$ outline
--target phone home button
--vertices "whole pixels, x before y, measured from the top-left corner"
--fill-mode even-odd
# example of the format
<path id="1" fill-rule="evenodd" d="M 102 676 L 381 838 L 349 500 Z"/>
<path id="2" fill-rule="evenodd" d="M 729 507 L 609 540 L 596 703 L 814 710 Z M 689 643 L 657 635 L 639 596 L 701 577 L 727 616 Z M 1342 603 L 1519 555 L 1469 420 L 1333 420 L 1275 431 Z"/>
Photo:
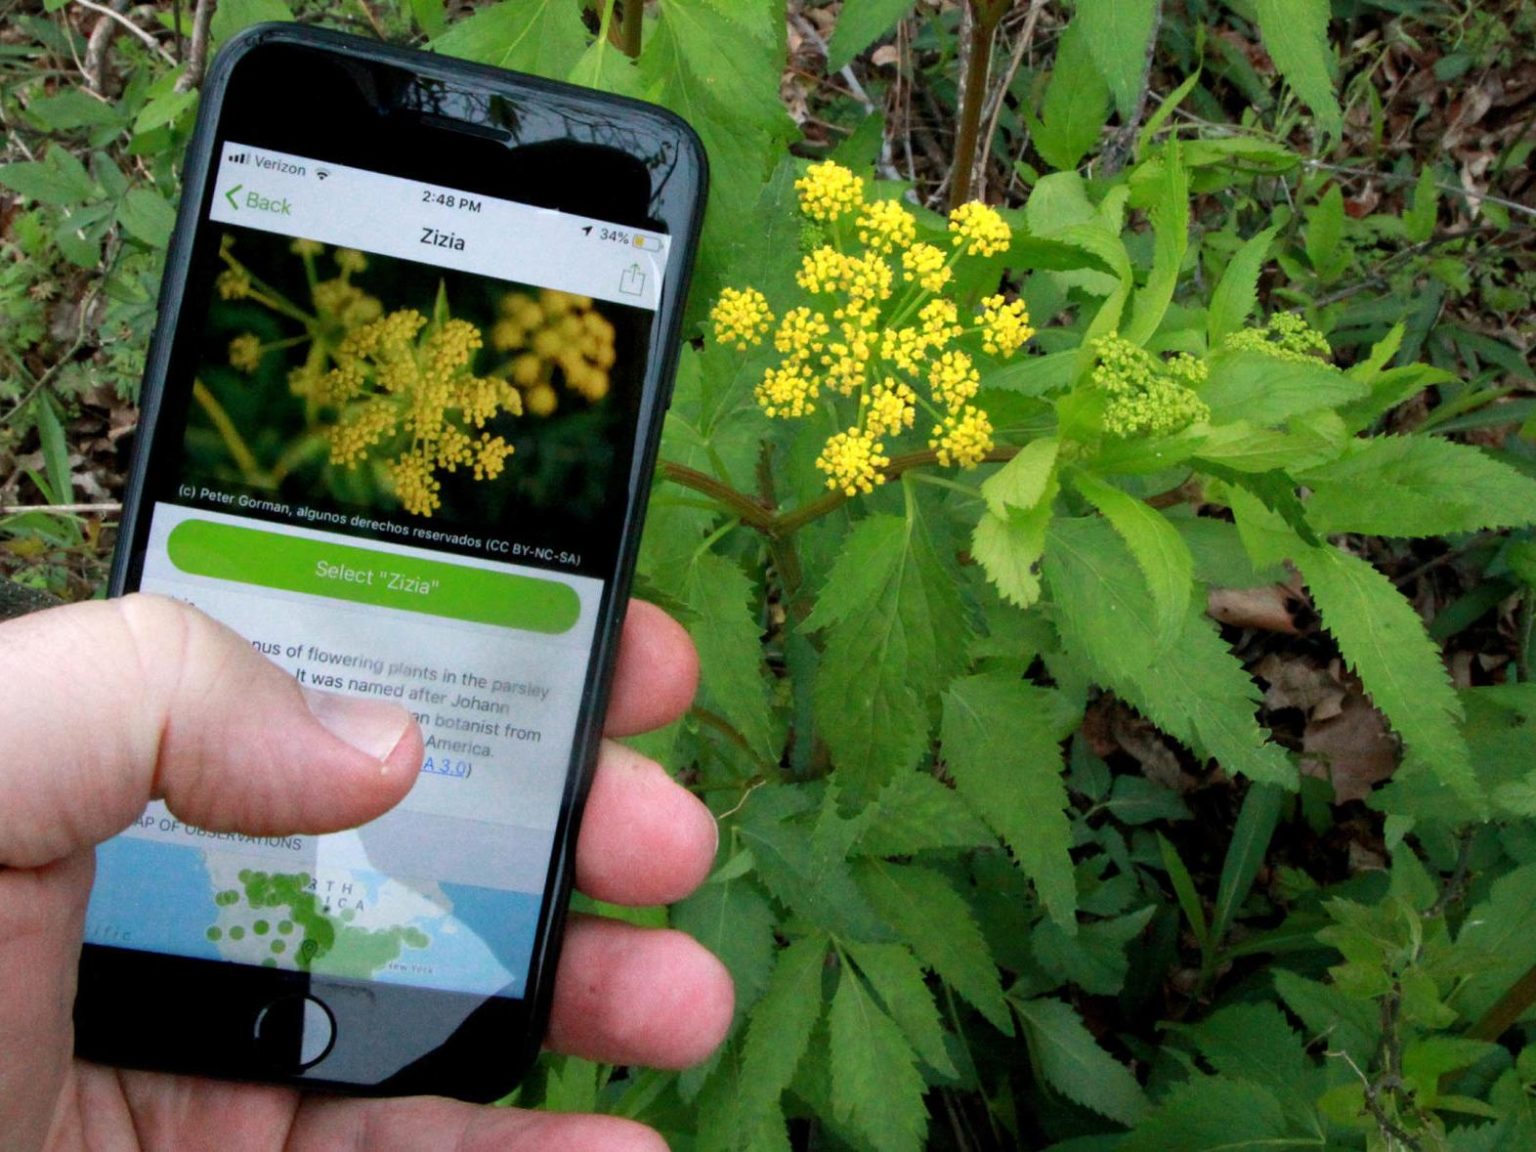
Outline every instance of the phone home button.
<path id="1" fill-rule="evenodd" d="M 316 1064 L 329 1053 L 335 1038 L 335 1024 L 329 1009 L 321 1002 L 311 997 L 296 994 L 278 998 L 260 1010 L 254 1024 L 254 1038 L 259 1052 L 274 1068 L 291 1073 L 305 1070 Z"/>

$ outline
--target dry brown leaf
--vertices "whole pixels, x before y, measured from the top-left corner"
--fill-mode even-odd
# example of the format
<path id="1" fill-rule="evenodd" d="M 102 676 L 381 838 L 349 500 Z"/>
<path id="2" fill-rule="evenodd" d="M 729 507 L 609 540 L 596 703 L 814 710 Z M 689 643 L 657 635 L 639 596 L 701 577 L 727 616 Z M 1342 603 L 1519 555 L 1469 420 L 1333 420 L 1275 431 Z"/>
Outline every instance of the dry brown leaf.
<path id="1" fill-rule="evenodd" d="M 1361 696 L 1351 695 L 1344 700 L 1339 715 L 1325 720 L 1314 720 L 1307 725 L 1303 738 L 1302 771 L 1331 780 L 1336 804 L 1365 799 L 1376 784 L 1389 779 L 1398 765 L 1399 749 L 1381 714 Z"/>
<path id="2" fill-rule="evenodd" d="M 1224 624 L 1292 635 L 1298 634 L 1289 605 L 1292 593 L 1286 586 L 1278 584 L 1246 589 L 1213 588 L 1207 594 L 1207 612 L 1214 619 Z"/>

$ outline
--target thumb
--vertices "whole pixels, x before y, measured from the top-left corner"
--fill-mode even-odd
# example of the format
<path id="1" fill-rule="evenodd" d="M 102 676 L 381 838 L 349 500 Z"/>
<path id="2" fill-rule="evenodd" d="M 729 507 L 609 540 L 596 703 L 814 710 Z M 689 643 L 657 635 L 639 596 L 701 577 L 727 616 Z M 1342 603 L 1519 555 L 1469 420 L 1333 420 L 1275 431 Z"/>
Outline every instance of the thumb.
<path id="1" fill-rule="evenodd" d="M 7 753 L 0 760 L 0 866 L 39 867 L 103 840 L 124 829 L 151 799 L 163 799 L 180 820 L 195 826 L 261 835 L 331 831 L 365 822 L 401 800 L 415 779 L 422 752 L 421 737 L 408 713 L 394 705 L 306 691 L 237 635 L 186 605 L 149 595 L 70 606 L 26 616 L 0 627 L 0 735 Z"/>

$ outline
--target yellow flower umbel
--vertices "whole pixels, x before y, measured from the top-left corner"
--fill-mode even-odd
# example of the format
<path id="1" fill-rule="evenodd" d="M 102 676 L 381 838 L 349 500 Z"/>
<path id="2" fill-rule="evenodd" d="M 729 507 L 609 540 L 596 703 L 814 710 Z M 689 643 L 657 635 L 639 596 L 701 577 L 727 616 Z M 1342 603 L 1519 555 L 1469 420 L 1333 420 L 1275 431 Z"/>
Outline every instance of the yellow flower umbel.
<path id="1" fill-rule="evenodd" d="M 463 320 L 449 319 L 430 325 L 420 312 L 404 308 L 352 331 L 336 351 L 337 366 L 314 382 L 314 400 L 338 410 L 340 415 L 327 432 L 332 463 L 352 468 L 377 455 L 385 456 L 384 470 L 404 508 L 415 515 L 430 516 L 441 504 L 441 474 L 467 468 L 477 481 L 497 478 L 514 447 L 484 428 L 500 412 L 518 416 L 524 411 L 518 390 L 499 377 L 479 377 L 472 372 L 472 360 L 484 342 L 478 328 Z"/>
<path id="2" fill-rule="evenodd" d="M 1207 379 L 1208 371 L 1205 364 L 1183 353 L 1165 361 L 1117 335 L 1096 341 L 1093 348 L 1100 360 L 1092 375 L 1093 384 L 1108 395 L 1103 422 L 1106 433 L 1122 439 L 1140 435 L 1169 435 L 1209 419 L 1210 409 L 1194 390 Z"/>
<path id="3" fill-rule="evenodd" d="M 614 325 L 594 309 L 591 298 L 544 288 L 535 297 L 518 291 L 502 297 L 499 306 L 501 317 L 491 329 L 491 343 L 498 352 L 516 354 L 500 369 L 521 392 L 527 412 L 545 418 L 557 409 L 560 397 L 553 384 L 557 381 L 592 404 L 602 399 L 609 391 L 611 369 L 616 359 Z"/>
<path id="4" fill-rule="evenodd" d="M 1290 313 L 1280 313 L 1273 316 L 1265 328 L 1241 330 L 1228 336 L 1223 344 L 1226 349 L 1258 352 L 1281 360 L 1306 363 L 1332 359 L 1333 352 L 1326 338 L 1314 329 L 1300 316 Z"/>
<path id="5" fill-rule="evenodd" d="M 832 161 L 811 166 L 796 184 L 801 212 L 807 219 L 807 249 L 795 278 L 805 302 L 787 308 L 776 328 L 771 303 L 755 288 L 726 288 L 711 312 L 716 342 L 741 351 L 762 344 L 769 334 L 780 359 L 765 369 L 754 392 L 761 410 L 776 420 L 803 418 L 825 404 L 835 410 L 844 426 L 828 439 L 817 461 L 829 489 L 851 496 L 869 492 L 886 480 L 890 447 L 900 438 L 932 428 L 925 442 L 941 465 L 973 468 L 993 450 L 991 423 L 975 403 L 982 377 L 971 352 L 955 345 L 973 332 L 989 357 L 1012 357 L 1034 333 L 1024 304 L 997 295 L 983 300 L 971 329 L 961 323 L 959 303 L 945 295 L 957 263 L 973 255 L 994 256 L 1012 243 L 1008 225 L 996 211 L 981 204 L 965 205 L 951 216 L 949 249 L 918 239 L 918 218 L 898 200 L 865 200 L 864 180 Z"/>

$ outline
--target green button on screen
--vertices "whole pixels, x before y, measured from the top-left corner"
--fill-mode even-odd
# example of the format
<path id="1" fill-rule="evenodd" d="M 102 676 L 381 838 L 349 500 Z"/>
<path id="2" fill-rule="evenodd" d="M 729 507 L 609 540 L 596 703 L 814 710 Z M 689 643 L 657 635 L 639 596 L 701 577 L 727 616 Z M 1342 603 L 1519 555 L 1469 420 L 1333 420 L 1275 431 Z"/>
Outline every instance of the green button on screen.
<path id="1" fill-rule="evenodd" d="M 575 625 L 580 613 L 580 598 L 569 585 L 552 581 L 194 519 L 180 522 L 169 535 L 168 554 L 175 567 L 188 574 L 479 623 L 551 634 L 565 633 Z"/>

